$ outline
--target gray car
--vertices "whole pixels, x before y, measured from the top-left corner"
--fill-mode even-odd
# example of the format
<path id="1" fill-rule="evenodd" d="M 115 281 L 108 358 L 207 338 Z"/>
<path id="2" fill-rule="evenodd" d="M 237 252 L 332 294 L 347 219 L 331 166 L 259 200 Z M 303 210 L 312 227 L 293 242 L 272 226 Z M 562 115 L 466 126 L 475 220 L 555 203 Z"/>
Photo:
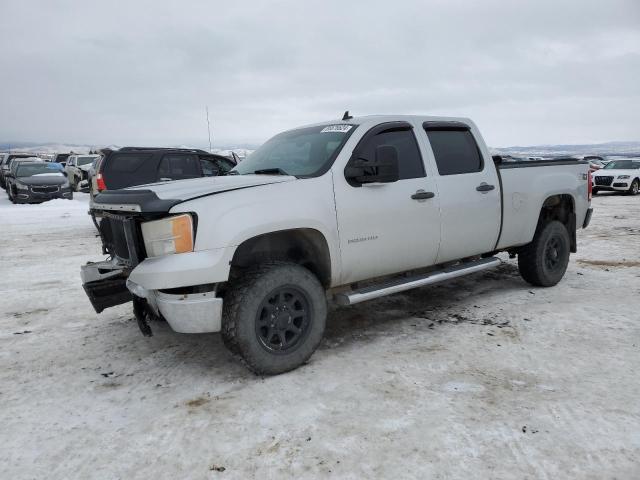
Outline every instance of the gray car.
<path id="1" fill-rule="evenodd" d="M 73 199 L 73 193 L 66 175 L 59 164 L 44 162 L 33 162 L 17 161 L 13 163 L 11 171 L 7 174 L 7 193 L 10 200 L 14 203 L 39 203 L 56 198 Z"/>

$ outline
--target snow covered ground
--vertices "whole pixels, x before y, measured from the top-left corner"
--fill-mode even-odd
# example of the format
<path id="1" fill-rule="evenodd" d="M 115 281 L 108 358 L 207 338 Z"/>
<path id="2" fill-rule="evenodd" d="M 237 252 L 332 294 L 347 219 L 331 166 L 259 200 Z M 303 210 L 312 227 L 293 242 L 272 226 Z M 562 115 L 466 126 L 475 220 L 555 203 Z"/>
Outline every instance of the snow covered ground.
<path id="1" fill-rule="evenodd" d="M 640 478 L 640 197 L 602 195 L 594 198 L 595 212 L 591 228 L 579 232 L 579 253 L 573 256 L 566 278 L 553 289 L 532 288 L 520 279 L 513 260 L 491 272 L 331 312 L 325 341 L 306 366 L 282 376 L 261 379 L 248 372 L 225 350 L 218 335 L 180 335 L 154 323 L 154 337 L 142 338 L 126 304 L 96 316 L 80 286 L 79 265 L 100 256 L 98 238 L 88 215 L 86 195 L 39 205 L 11 206 L 2 193 L 0 201 L 0 475 L 1 479 L 173 478 L 407 478 L 502 479 Z"/>

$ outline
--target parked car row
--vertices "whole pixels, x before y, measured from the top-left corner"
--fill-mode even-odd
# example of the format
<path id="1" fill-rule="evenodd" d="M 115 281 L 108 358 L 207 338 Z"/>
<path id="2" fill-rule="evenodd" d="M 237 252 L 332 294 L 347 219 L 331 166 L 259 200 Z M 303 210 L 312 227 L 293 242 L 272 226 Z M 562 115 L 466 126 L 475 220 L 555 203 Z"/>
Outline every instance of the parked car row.
<path id="1" fill-rule="evenodd" d="M 69 192 L 78 191 L 90 192 L 92 200 L 99 192 L 109 189 L 119 189 L 140 185 L 221 175 L 226 174 L 237 164 L 237 155 L 231 158 L 196 149 L 136 147 L 125 147 L 117 150 L 105 149 L 98 154 L 85 154 L 59 153 L 44 161 L 29 153 L 0 153 L 0 185 L 5 188 L 10 199 L 16 203 L 35 203 L 54 198 L 73 198 Z M 40 169 L 33 167 L 16 170 L 17 164 L 25 162 L 43 164 Z M 18 174 L 23 176 L 30 172 L 39 177 L 36 182 L 26 179 L 18 180 Z"/>
<path id="2" fill-rule="evenodd" d="M 3 187 L 12 203 L 40 203 L 55 198 L 73 199 L 72 190 L 62 166 L 56 163 L 45 162 L 37 157 L 22 155 L 6 155 L 1 158 Z"/>

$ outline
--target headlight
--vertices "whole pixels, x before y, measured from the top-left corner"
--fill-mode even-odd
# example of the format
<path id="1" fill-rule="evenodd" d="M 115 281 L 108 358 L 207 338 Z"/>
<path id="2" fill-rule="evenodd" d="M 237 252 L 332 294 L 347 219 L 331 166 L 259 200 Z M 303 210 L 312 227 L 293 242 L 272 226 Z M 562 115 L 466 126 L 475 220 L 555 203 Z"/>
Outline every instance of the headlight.
<path id="1" fill-rule="evenodd" d="M 20 190 L 28 190 L 29 187 L 26 185 L 19 182 L 16 182 L 15 184 L 17 189 Z"/>
<path id="2" fill-rule="evenodd" d="M 152 257 L 170 254 L 190 252 L 193 251 L 194 243 L 193 226 L 192 217 L 188 214 L 182 214 L 153 221 L 143 222 L 141 226 L 145 248 L 148 256 Z"/>
<path id="3" fill-rule="evenodd" d="M 616 178 L 620 179 L 628 179 L 631 177 L 628 175 L 621 175 Z"/>

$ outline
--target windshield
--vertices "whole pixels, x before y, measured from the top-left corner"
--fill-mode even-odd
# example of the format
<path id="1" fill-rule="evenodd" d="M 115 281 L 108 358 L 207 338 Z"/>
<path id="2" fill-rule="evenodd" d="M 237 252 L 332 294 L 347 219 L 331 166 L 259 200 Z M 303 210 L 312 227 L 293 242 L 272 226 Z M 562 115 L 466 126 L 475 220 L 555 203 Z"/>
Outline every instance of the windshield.
<path id="1" fill-rule="evenodd" d="M 61 169 L 56 164 L 46 163 L 35 163 L 31 164 L 18 164 L 16 171 L 16 177 L 26 177 L 39 174 L 61 174 Z"/>
<path id="2" fill-rule="evenodd" d="M 245 174 L 260 173 L 293 175 L 303 177 L 318 175 L 326 171 L 339 152 L 342 147 L 357 126 L 345 124 L 337 124 L 335 125 L 324 125 L 293 130 L 279 134 L 269 140 L 231 170 L 230 174 Z"/>
<path id="3" fill-rule="evenodd" d="M 616 160 L 608 163 L 603 169 L 640 169 L 640 160 Z"/>
<path id="4" fill-rule="evenodd" d="M 85 165 L 92 163 L 95 159 L 97 157 L 82 156 L 84 157 L 78 157 L 76 163 L 78 166 Z"/>

